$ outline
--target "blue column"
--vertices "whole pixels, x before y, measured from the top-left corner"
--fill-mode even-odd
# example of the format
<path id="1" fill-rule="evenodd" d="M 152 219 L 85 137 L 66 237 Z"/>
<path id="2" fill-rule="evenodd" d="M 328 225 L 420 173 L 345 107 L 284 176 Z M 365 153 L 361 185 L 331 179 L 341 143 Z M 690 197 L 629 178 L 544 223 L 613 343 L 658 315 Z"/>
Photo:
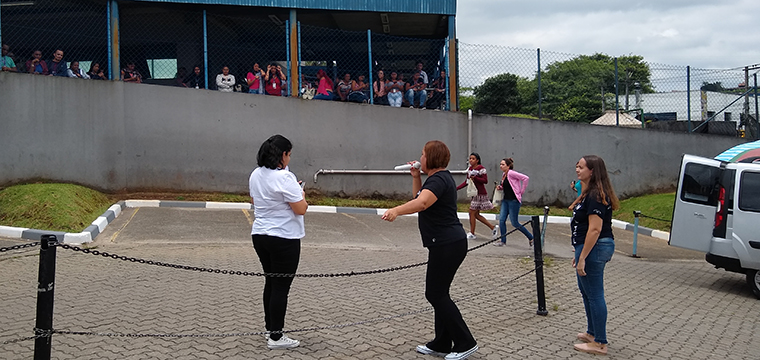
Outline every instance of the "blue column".
<path id="1" fill-rule="evenodd" d="M 300 95 L 300 90 L 302 86 L 301 81 L 301 66 L 302 62 L 301 53 L 301 37 L 300 26 L 300 22 L 301 21 L 297 22 L 297 48 L 298 56 L 297 60 L 298 62 L 297 66 L 298 82 L 298 89 Z"/>
<path id="2" fill-rule="evenodd" d="M 203 35 L 204 57 L 204 75 L 205 79 L 204 83 L 205 85 L 205 89 L 208 89 L 209 84 L 208 69 L 208 46 L 207 23 L 207 13 L 205 9 L 203 11 Z"/>
<path id="3" fill-rule="evenodd" d="M 120 80 L 120 61 L 119 20 L 118 3 L 114 0 L 108 1 L 109 7 L 109 50 L 108 67 L 111 80 Z"/>
<path id="4" fill-rule="evenodd" d="M 297 72 L 300 68 L 300 63 L 298 58 L 299 54 L 298 30 L 297 11 L 296 9 L 290 9 L 289 15 L 289 19 L 286 23 L 288 42 L 288 68 L 287 73 L 289 78 L 288 85 L 289 83 L 287 95 L 297 97 L 300 91 L 300 77 Z"/>
<path id="5" fill-rule="evenodd" d="M 285 30 L 286 38 L 286 50 L 287 48 L 286 55 L 287 61 L 286 66 L 287 68 L 285 72 L 290 77 L 289 82 L 288 90 L 284 96 L 289 96 L 288 94 L 293 91 L 293 87 L 294 79 L 292 79 L 291 66 L 291 54 L 290 43 L 291 45 L 290 38 L 290 21 L 286 19 L 285 25 L 286 23 L 286 32 Z"/>
<path id="6" fill-rule="evenodd" d="M 449 80 L 447 86 L 449 93 L 449 97 L 447 101 L 447 108 L 454 111 L 458 111 L 458 74 L 457 70 L 458 56 L 456 33 L 456 25 L 455 16 L 449 14 L 448 19 L 448 45 L 449 63 L 448 67 L 450 71 L 447 73 Z"/>
<path id="7" fill-rule="evenodd" d="M 371 31 L 369 28 L 367 31 L 368 53 L 368 57 L 369 65 L 368 69 L 369 75 L 368 73 L 370 96 L 369 103 L 374 104 L 373 78 L 373 73 L 372 52 Z"/>
<path id="8" fill-rule="evenodd" d="M 442 64 L 446 72 L 447 78 L 443 81 L 447 82 L 446 86 L 445 99 L 446 99 L 445 104 L 445 110 L 448 111 L 450 110 L 450 105 L 448 100 L 450 97 L 450 89 L 448 85 L 450 77 L 449 66 L 450 51 L 449 46 L 449 40 L 448 36 L 445 40 L 444 49 L 443 48 L 444 54 L 444 59 Z"/>

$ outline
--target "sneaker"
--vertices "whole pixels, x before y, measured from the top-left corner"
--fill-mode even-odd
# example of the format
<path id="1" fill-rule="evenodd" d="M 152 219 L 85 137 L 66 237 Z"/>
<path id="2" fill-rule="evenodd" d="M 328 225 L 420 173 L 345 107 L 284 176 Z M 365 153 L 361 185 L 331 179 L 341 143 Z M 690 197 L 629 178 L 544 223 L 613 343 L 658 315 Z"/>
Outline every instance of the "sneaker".
<path id="1" fill-rule="evenodd" d="M 414 106 L 409 106 L 409 108 L 414 108 Z"/>
<path id="2" fill-rule="evenodd" d="M 436 356 L 440 357 L 444 357 L 448 355 L 447 353 L 439 352 L 433 350 L 429 348 L 425 345 L 418 345 L 416 348 L 416 352 L 422 354 Z"/>
<path id="3" fill-rule="evenodd" d="M 467 236 L 467 240 L 472 240 L 476 239 L 476 235 L 472 233 L 468 233 Z"/>
<path id="4" fill-rule="evenodd" d="M 497 227 L 496 225 L 492 231 L 492 239 L 497 239 L 495 238 L 499 237 L 499 229 L 498 224 Z"/>
<path id="5" fill-rule="evenodd" d="M 270 349 L 288 349 L 297 347 L 300 345 L 300 341 L 288 338 L 287 336 L 283 335 L 280 339 L 276 340 L 272 340 L 270 337 L 267 341 L 267 347 Z"/>
<path id="6" fill-rule="evenodd" d="M 445 356 L 445 360 L 460 360 L 465 359 L 477 351 L 479 348 L 476 344 L 474 347 L 470 349 L 463 352 L 458 353 L 456 352 L 449 353 L 449 354 Z"/>
<path id="7" fill-rule="evenodd" d="M 505 246 L 505 242 L 497 241 L 499 242 L 496 242 L 492 245 L 495 246 Z"/>

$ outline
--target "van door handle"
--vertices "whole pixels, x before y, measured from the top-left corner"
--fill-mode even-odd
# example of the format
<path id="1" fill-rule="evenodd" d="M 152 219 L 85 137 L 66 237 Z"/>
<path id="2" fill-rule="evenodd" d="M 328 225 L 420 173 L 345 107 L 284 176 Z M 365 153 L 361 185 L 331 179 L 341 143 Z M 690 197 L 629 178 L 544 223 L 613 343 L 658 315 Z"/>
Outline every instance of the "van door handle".
<path id="1" fill-rule="evenodd" d="M 694 215 L 694 216 L 704 219 L 706 219 L 705 215 L 700 213 L 695 212 Z"/>

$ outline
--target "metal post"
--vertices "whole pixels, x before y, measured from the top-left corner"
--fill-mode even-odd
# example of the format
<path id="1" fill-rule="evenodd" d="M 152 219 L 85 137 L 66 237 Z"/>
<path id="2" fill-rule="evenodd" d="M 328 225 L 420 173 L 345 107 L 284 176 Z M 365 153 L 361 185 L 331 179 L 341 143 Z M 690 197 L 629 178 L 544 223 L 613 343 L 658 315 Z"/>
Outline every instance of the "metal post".
<path id="1" fill-rule="evenodd" d="M 302 68 L 301 63 L 302 65 L 301 42 L 301 32 L 300 21 L 297 21 L 297 52 L 298 60 L 297 58 L 298 63 L 297 67 L 298 77 L 298 90 L 300 95 L 300 89 L 304 86 L 301 82 L 302 76 Z"/>
<path id="2" fill-rule="evenodd" d="M 468 109 L 468 143 L 467 141 L 468 147 L 468 152 L 466 153 L 471 154 L 472 152 L 472 109 Z"/>
<path id="3" fill-rule="evenodd" d="M 289 84 L 289 89 L 285 93 L 285 97 L 289 96 L 289 93 L 293 91 L 292 86 L 293 82 L 291 70 L 291 60 L 290 55 L 291 57 L 290 40 L 290 20 L 285 20 L 286 50 L 286 55 L 287 59 L 286 66 L 286 72 L 291 78 Z M 280 79 L 281 84 L 283 79 Z"/>
<path id="4" fill-rule="evenodd" d="M 757 77 L 757 73 L 753 74 L 754 80 L 754 88 L 755 110 L 755 121 L 757 124 L 757 128 L 756 139 L 760 139 L 760 118 L 758 112 L 758 102 Z"/>
<path id="5" fill-rule="evenodd" d="M 373 71 L 372 54 L 372 50 L 371 31 L 369 28 L 367 31 L 368 52 L 369 70 L 369 75 L 368 73 L 370 96 L 369 103 L 374 104 L 373 78 Z"/>
<path id="6" fill-rule="evenodd" d="M 531 218 L 533 234 L 537 234 L 542 239 L 534 239 L 534 256 L 537 292 L 538 308 L 537 315 L 548 316 L 548 312 L 546 308 L 546 301 L 544 287 L 543 264 L 543 255 L 542 248 L 543 238 L 540 231 L 541 227 L 539 220 L 539 216 L 532 216 Z"/>
<path id="7" fill-rule="evenodd" d="M 120 80 L 120 62 L 119 17 L 118 1 L 113 0 L 108 2 L 109 6 L 109 55 L 108 62 L 110 77 L 109 75 L 110 80 Z"/>
<path id="8" fill-rule="evenodd" d="M 107 78 L 111 80 L 112 66 L 112 47 L 111 40 L 112 42 L 111 25 L 111 1 L 106 1 L 106 6 L 107 28 L 106 30 L 107 34 L 107 68 L 108 73 Z"/>
<path id="9" fill-rule="evenodd" d="M 41 242 L 38 279 L 35 335 L 49 334 L 53 329 L 54 285 L 55 281 L 56 252 L 57 240 L 56 235 L 42 235 Z M 35 338 L 34 360 L 49 360 L 51 357 L 51 349 L 52 335 Z"/>
<path id="10" fill-rule="evenodd" d="M 207 21 L 207 13 L 205 9 L 203 11 L 203 35 L 204 57 L 204 76 L 205 80 L 204 81 L 205 89 L 209 88 L 208 65 L 208 44 Z"/>
<path id="11" fill-rule="evenodd" d="M 287 29 L 289 42 L 288 47 L 288 68 L 287 72 L 289 79 L 286 83 L 288 83 L 288 88 L 285 94 L 295 97 L 299 96 L 301 89 L 301 79 L 298 70 L 300 66 L 299 57 L 299 47 L 297 29 L 298 25 L 297 14 L 297 9 L 290 9 L 289 15 L 289 19 L 287 22 Z"/>
<path id="12" fill-rule="evenodd" d="M 637 241 L 639 222 L 639 218 L 641 214 L 641 211 L 633 211 L 634 217 L 635 217 L 634 224 L 633 244 L 632 257 L 636 258 L 640 257 L 637 254 Z"/>
<path id="13" fill-rule="evenodd" d="M 618 67 L 618 59 L 616 56 L 614 61 L 615 71 L 615 100 L 616 122 L 616 127 L 619 127 L 619 88 Z"/>
<path id="14" fill-rule="evenodd" d="M 690 82 L 690 66 L 687 66 L 687 112 L 688 128 L 688 132 L 690 133 L 692 132 L 691 113 L 691 103 Z"/>
<path id="15" fill-rule="evenodd" d="M 446 81 L 445 102 L 446 105 L 444 110 L 449 111 L 450 109 L 450 92 L 449 94 L 450 89 L 449 84 L 450 84 L 449 77 L 450 79 L 449 64 L 450 51 L 449 46 L 449 40 L 447 36 L 445 43 L 444 50 L 445 54 L 444 55 L 444 62 L 443 66 L 446 71 L 447 77 L 444 81 Z"/>
<path id="16" fill-rule="evenodd" d="M 546 231 L 546 226 L 548 222 L 548 218 L 549 208 L 550 207 L 546 206 L 544 208 L 544 216 L 541 235 L 541 241 L 542 243 L 541 246 L 543 250 L 545 244 L 544 242 Z"/>
<path id="17" fill-rule="evenodd" d="M 541 76 L 541 67 L 540 52 L 540 48 L 538 48 L 537 51 L 537 64 L 538 70 L 537 75 L 538 97 L 538 120 L 542 119 L 542 99 Z"/>

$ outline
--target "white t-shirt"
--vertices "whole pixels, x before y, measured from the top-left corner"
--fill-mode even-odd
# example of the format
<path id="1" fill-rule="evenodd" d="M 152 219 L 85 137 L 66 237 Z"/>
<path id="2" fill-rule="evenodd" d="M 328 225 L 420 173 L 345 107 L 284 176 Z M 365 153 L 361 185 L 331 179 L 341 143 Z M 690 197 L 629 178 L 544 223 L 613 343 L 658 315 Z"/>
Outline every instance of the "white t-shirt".
<path id="1" fill-rule="evenodd" d="M 303 200 L 302 191 L 295 175 L 287 169 L 272 170 L 265 167 L 257 167 L 251 174 L 249 180 L 250 195 L 253 199 L 255 219 L 252 228 L 251 235 L 264 235 L 275 236 L 287 239 L 300 239 L 305 236 L 303 215 L 296 215 L 288 203 L 295 203 Z"/>

